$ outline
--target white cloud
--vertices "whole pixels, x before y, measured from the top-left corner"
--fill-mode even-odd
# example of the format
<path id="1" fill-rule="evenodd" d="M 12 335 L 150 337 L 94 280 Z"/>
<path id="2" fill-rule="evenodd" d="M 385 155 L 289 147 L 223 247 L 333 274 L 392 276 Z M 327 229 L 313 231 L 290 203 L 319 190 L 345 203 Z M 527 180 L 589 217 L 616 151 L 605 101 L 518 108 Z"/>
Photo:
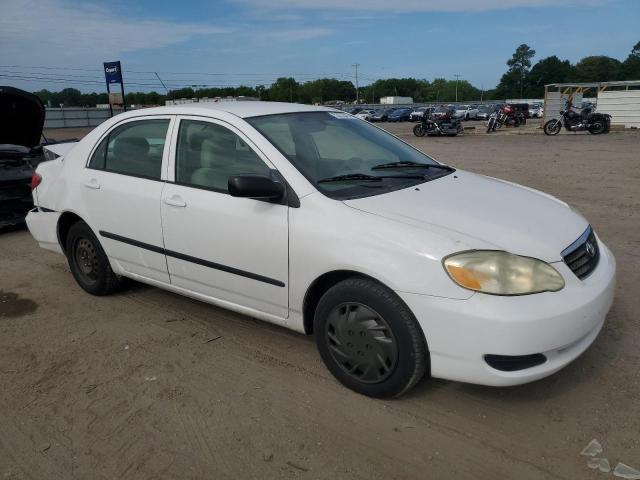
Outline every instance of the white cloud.
<path id="1" fill-rule="evenodd" d="M 448 11 L 461 12 L 506 9 L 517 7 L 532 7 L 555 6 L 559 4 L 558 0 L 396 0 L 392 1 L 388 0 L 234 0 L 239 3 L 249 4 L 256 8 L 267 10 L 298 9 L 338 10 L 365 11 L 392 12 Z M 566 0 L 559 3 L 565 6 L 572 4 L 578 5 L 597 4 L 604 3 L 609 0 Z"/>
<path id="2" fill-rule="evenodd" d="M 94 62 L 115 57 L 122 53 L 152 48 L 159 48 L 178 43 L 197 36 L 218 34 L 227 32 L 228 28 L 190 23 L 181 23 L 156 20 L 142 20 L 117 16 L 107 8 L 90 4 L 71 5 L 61 0 L 2 0 L 0 20 L 0 58 L 4 61 L 9 58 L 18 60 L 22 57 L 26 63 L 31 57 L 44 58 L 66 59 L 67 63 L 82 63 L 90 59 Z"/>
<path id="3" fill-rule="evenodd" d="M 309 27 L 311 28 L 293 29 L 283 30 L 267 32 L 263 35 L 266 38 L 282 41 L 299 41 L 311 39 L 326 36 L 332 33 L 332 30 L 327 28 Z"/>

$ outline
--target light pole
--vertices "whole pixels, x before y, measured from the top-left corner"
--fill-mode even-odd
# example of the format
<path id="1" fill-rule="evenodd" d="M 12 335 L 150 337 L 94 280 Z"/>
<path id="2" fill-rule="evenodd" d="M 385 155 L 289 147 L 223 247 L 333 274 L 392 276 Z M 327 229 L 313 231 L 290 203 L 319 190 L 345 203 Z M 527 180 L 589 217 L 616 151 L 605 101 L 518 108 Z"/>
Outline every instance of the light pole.
<path id="1" fill-rule="evenodd" d="M 458 85 L 459 79 L 461 75 L 459 74 L 455 74 L 454 76 L 456 77 L 455 92 L 455 101 L 458 102 Z"/>
<path id="2" fill-rule="evenodd" d="M 356 104 L 359 104 L 359 93 L 358 74 L 358 67 L 361 65 L 358 63 L 351 65 L 355 68 L 355 72 L 356 92 Z"/>

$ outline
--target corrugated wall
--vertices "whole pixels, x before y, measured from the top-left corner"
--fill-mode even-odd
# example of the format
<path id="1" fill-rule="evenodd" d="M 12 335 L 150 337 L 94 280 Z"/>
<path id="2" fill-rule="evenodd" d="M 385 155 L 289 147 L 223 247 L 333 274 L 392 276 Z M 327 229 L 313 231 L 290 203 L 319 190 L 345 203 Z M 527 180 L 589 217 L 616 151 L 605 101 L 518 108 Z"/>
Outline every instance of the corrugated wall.
<path id="1" fill-rule="evenodd" d="M 596 111 L 612 115 L 611 123 L 614 125 L 625 125 L 627 128 L 632 127 L 640 128 L 640 90 L 618 90 L 606 91 L 606 90 L 599 93 L 598 97 Z"/>
<path id="2" fill-rule="evenodd" d="M 80 127 L 94 127 L 102 123 L 110 117 L 109 109 L 83 108 L 46 108 L 45 121 L 44 128 L 57 128 Z M 114 109 L 114 116 L 123 110 Z"/>
<path id="3" fill-rule="evenodd" d="M 565 110 L 567 100 L 569 99 L 569 95 L 557 91 L 555 92 L 548 92 L 546 98 L 544 109 L 544 123 L 551 119 L 560 118 L 559 110 Z M 580 108 L 582 103 L 583 93 L 574 93 L 572 103 L 574 107 Z"/>

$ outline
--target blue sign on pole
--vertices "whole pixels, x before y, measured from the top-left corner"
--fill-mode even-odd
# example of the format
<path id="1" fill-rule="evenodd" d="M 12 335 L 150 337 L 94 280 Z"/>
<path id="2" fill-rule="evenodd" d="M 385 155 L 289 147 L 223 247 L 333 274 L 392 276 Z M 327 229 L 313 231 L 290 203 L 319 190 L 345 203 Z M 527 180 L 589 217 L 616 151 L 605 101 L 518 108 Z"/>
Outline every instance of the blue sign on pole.
<path id="1" fill-rule="evenodd" d="M 114 62 L 103 62 L 104 67 L 105 77 L 107 84 L 122 83 L 122 75 L 120 61 Z"/>

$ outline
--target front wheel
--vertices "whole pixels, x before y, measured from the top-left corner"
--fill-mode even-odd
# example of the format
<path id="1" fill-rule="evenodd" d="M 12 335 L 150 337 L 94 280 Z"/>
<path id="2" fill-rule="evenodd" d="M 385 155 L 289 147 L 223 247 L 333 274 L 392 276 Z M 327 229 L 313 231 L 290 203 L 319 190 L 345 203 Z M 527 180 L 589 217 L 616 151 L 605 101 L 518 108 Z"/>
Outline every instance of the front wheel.
<path id="1" fill-rule="evenodd" d="M 123 280 L 115 274 L 111 268 L 109 260 L 92 230 L 85 222 L 80 221 L 72 225 L 68 233 L 66 244 L 66 253 L 71 272 L 80 287 L 91 294 L 100 296 L 112 293 L 120 287 Z"/>
<path id="2" fill-rule="evenodd" d="M 552 136 L 556 135 L 560 132 L 562 125 L 560 121 L 556 119 L 552 119 L 545 123 L 544 128 L 544 133 L 547 135 Z"/>
<path id="3" fill-rule="evenodd" d="M 423 137 L 425 134 L 426 133 L 424 128 L 422 124 L 419 124 L 414 126 L 413 131 L 414 135 L 418 137 Z"/>
<path id="4" fill-rule="evenodd" d="M 487 126 L 486 133 L 490 133 L 493 131 L 495 131 L 495 125 L 496 121 L 495 118 L 490 118 L 488 122 L 487 121 Z"/>
<path id="5" fill-rule="evenodd" d="M 410 310 L 394 292 L 373 280 L 355 277 L 340 282 L 328 290 L 319 301 L 314 318 L 314 330 L 317 347 L 326 366 L 339 381 L 352 390 L 371 397 L 398 397 L 412 388 L 424 375 L 427 370 L 428 353 L 426 343 L 416 319 Z"/>

